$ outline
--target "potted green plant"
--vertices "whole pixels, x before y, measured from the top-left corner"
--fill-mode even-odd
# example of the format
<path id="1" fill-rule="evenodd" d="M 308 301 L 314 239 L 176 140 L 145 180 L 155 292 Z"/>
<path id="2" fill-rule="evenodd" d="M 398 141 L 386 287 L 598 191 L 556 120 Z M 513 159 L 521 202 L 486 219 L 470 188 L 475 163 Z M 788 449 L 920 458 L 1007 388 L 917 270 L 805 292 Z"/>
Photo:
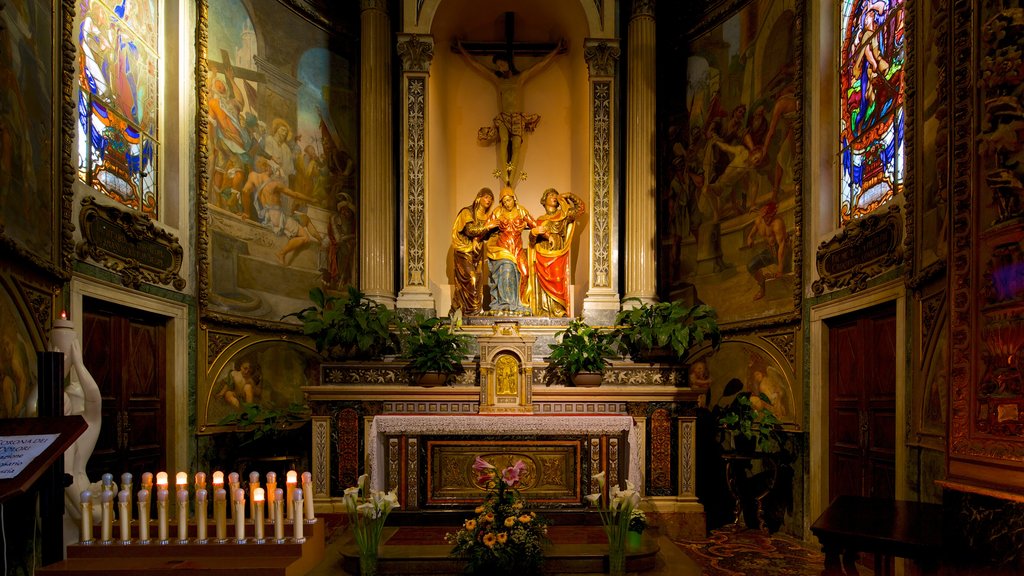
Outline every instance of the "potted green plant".
<path id="1" fill-rule="evenodd" d="M 725 385 L 722 399 L 732 396 L 732 400 L 725 404 L 716 405 L 711 413 L 722 432 L 722 445 L 727 451 L 745 453 L 771 453 L 778 452 L 782 446 L 781 436 L 782 424 L 771 409 L 772 401 L 763 393 L 754 393 L 742 390 L 744 384 L 738 379 L 734 378 Z"/>
<path id="2" fill-rule="evenodd" d="M 622 310 L 616 316 L 615 335 L 621 352 L 628 353 L 634 361 L 648 361 L 663 360 L 682 363 L 690 349 L 709 339 L 716 350 L 721 341 L 716 312 L 712 307 L 702 304 L 690 307 L 679 301 L 651 303 L 643 303 L 639 298 L 626 298 L 623 303 L 634 301 L 640 305 Z"/>
<path id="3" fill-rule="evenodd" d="M 433 386 L 445 383 L 451 375 L 460 373 L 464 370 L 462 362 L 470 350 L 471 336 L 459 332 L 461 325 L 461 317 L 451 318 L 427 318 L 417 315 L 414 322 L 406 327 L 403 336 L 403 356 L 409 360 L 408 369 L 418 376 L 418 384 L 422 386 Z"/>
<path id="4" fill-rule="evenodd" d="M 614 356 L 611 335 L 588 325 L 581 318 L 574 318 L 565 330 L 555 333 L 556 342 L 551 346 L 550 364 L 556 369 L 569 376 L 575 386 L 600 386 L 603 372 L 607 364 L 607 359 Z"/>
<path id="5" fill-rule="evenodd" d="M 296 317 L 302 324 L 303 333 L 313 338 L 318 351 L 327 358 L 335 360 L 372 360 L 397 351 L 399 342 L 396 334 L 391 332 L 391 325 L 399 323 L 398 317 L 391 309 L 368 298 L 355 287 L 349 286 L 347 298 L 328 295 L 319 287 L 311 289 L 309 295 L 313 305 L 297 312 L 286 315 L 281 318 Z"/>
<path id="6" fill-rule="evenodd" d="M 311 420 L 311 410 L 306 404 L 293 403 L 285 409 L 264 406 L 254 403 L 242 403 L 238 409 L 220 419 L 217 423 L 222 426 L 233 426 L 234 430 L 224 434 L 218 434 L 213 448 L 217 454 L 216 458 L 228 462 L 233 466 L 237 463 L 269 460 L 295 454 L 296 446 L 301 446 L 302 428 Z"/>

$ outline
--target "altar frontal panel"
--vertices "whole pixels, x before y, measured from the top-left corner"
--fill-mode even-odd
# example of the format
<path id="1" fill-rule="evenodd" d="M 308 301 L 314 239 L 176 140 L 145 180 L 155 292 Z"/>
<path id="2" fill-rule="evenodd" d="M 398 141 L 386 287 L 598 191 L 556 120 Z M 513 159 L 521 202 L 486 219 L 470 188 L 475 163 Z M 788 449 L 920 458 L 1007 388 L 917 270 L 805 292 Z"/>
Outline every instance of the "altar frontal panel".
<path id="1" fill-rule="evenodd" d="M 425 506 L 476 503 L 481 502 L 487 490 L 486 486 L 478 482 L 476 473 L 472 468 L 477 455 L 500 470 L 513 465 L 520 460 L 526 465 L 520 477 L 520 490 L 531 503 L 566 504 L 577 504 L 581 502 L 581 463 L 583 444 L 581 439 L 566 439 L 471 441 L 463 440 L 427 440 L 426 447 L 428 477 Z"/>

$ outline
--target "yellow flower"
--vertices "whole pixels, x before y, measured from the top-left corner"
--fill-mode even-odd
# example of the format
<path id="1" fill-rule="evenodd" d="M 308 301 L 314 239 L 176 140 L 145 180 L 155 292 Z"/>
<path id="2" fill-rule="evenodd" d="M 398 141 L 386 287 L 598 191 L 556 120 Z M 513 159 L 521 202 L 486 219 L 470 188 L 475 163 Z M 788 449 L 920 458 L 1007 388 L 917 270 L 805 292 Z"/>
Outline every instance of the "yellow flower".
<path id="1" fill-rule="evenodd" d="M 512 507 L 513 509 L 518 511 L 518 510 L 522 509 L 523 505 L 522 502 L 517 502 L 512 505 Z"/>
<path id="2" fill-rule="evenodd" d="M 476 525 L 476 520 L 470 519 L 465 521 L 464 525 L 465 529 L 471 531 L 475 529 Z"/>
<path id="3" fill-rule="evenodd" d="M 507 527 L 511 527 L 513 526 L 515 522 L 515 518 L 511 516 L 510 516 L 505 519 L 504 524 Z"/>
<path id="4" fill-rule="evenodd" d="M 483 505 L 476 507 L 475 512 L 477 514 L 481 514 L 484 510 L 485 509 Z"/>
<path id="5" fill-rule="evenodd" d="M 489 523 L 493 522 L 494 520 L 494 515 L 493 513 L 489 513 L 484 516 L 483 521 Z"/>
<path id="6" fill-rule="evenodd" d="M 503 532 L 497 535 L 497 540 L 498 544 L 505 544 L 507 540 L 507 534 Z"/>
<path id="7" fill-rule="evenodd" d="M 488 548 L 492 548 L 496 541 L 496 536 L 492 533 L 488 533 L 483 537 L 483 542 Z"/>
<path id="8" fill-rule="evenodd" d="M 524 514 L 519 517 L 519 521 L 525 524 L 525 523 L 529 523 L 533 518 L 529 515 Z"/>

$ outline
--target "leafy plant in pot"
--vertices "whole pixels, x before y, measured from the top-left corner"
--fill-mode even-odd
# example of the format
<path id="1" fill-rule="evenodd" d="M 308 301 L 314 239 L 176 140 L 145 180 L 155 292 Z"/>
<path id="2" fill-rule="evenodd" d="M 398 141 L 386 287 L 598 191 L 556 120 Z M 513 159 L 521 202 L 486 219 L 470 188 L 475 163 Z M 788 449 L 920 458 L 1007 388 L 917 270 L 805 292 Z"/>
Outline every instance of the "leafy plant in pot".
<path id="1" fill-rule="evenodd" d="M 347 298 L 327 295 L 320 287 L 311 288 L 309 296 L 314 305 L 297 312 L 285 315 L 282 319 L 294 316 L 301 321 L 303 333 L 313 338 L 318 352 L 331 360 L 372 360 L 397 351 L 399 343 L 397 335 L 391 332 L 391 325 L 398 322 L 398 317 L 391 309 L 368 298 L 355 287 L 349 286 Z"/>
<path id="2" fill-rule="evenodd" d="M 747 453 L 774 453 L 782 449 L 782 442 L 780 433 L 782 429 L 781 422 L 771 410 L 771 400 L 763 393 L 754 393 L 743 390 L 743 383 L 738 379 L 734 378 L 726 384 L 722 398 L 733 397 L 731 401 L 723 405 L 719 402 L 712 411 L 712 415 L 716 420 L 721 431 L 723 448 L 728 451 Z"/>
<path id="3" fill-rule="evenodd" d="M 293 403 L 286 409 L 267 408 L 255 403 L 242 403 L 238 411 L 230 413 L 219 420 L 218 425 L 234 426 L 236 435 L 240 438 L 236 447 L 240 453 L 235 456 L 247 454 L 265 456 L 276 456 L 286 453 L 293 448 L 288 433 L 299 428 L 311 419 L 311 412 L 307 404 Z"/>
<path id="4" fill-rule="evenodd" d="M 640 305 L 632 308 L 625 308 L 617 314 L 615 333 L 619 350 L 636 361 L 657 361 L 682 362 L 691 348 L 709 340 L 716 351 L 721 341 L 716 312 L 712 307 L 702 304 L 691 307 L 680 301 L 649 303 L 643 303 L 639 298 L 626 298 L 623 303 L 634 301 Z"/>
<path id="5" fill-rule="evenodd" d="M 565 330 L 555 333 L 556 341 L 551 347 L 550 363 L 558 370 L 569 376 L 575 386 L 600 386 L 603 371 L 606 367 L 608 358 L 614 356 L 611 334 L 590 326 L 581 319 L 577 318 L 572 320 Z"/>
<path id="6" fill-rule="evenodd" d="M 464 370 L 462 362 L 469 352 L 472 337 L 458 331 L 461 327 L 461 315 L 451 318 L 427 318 L 417 315 L 414 322 L 406 327 L 403 336 L 403 356 L 409 360 L 408 369 L 418 376 L 418 384 L 422 386 L 433 386 L 445 383 L 451 375 L 460 373 Z"/>

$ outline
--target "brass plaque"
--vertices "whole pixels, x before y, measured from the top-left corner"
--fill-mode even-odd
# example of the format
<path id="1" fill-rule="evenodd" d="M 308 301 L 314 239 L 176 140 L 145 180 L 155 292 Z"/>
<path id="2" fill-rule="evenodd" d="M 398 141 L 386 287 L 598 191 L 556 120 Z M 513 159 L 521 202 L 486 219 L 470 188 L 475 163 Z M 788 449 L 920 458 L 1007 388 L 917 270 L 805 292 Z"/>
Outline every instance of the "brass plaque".
<path id="1" fill-rule="evenodd" d="M 525 463 L 525 469 L 520 478 L 520 491 L 530 504 L 580 504 L 582 500 L 580 473 L 581 467 L 582 439 L 568 440 L 515 440 L 475 441 L 469 438 L 460 440 L 427 440 L 426 447 L 429 474 L 427 479 L 426 506 L 477 503 L 481 502 L 487 489 L 477 482 L 477 476 L 472 467 L 477 455 L 501 470 L 521 460 Z"/>

